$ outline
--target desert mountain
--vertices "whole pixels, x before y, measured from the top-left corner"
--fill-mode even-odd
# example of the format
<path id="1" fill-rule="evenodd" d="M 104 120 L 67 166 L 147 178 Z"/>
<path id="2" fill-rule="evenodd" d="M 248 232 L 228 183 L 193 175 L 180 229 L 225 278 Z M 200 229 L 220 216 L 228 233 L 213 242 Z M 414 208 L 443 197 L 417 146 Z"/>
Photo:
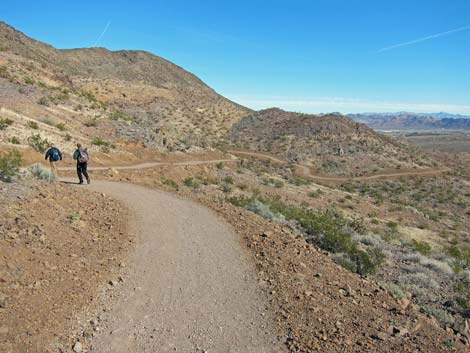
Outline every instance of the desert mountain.
<path id="1" fill-rule="evenodd" d="M 226 134 L 231 125 L 249 112 L 249 110 L 222 97 L 192 74 L 164 59 L 143 51 L 112 51 L 102 48 L 60 50 L 30 38 L 6 24 L 0 21 L 0 101 L 2 117 L 15 121 L 7 137 L 5 133 L 0 138 L 5 142 L 15 137 L 24 145 L 29 135 L 35 133 L 34 123 L 38 123 L 41 136 L 53 140 L 66 140 L 66 135 L 90 140 L 127 142 L 138 141 L 154 147 L 184 148 L 193 144 L 202 145 L 215 142 Z"/>
<path id="2" fill-rule="evenodd" d="M 444 113 L 428 114 L 420 114 L 404 112 L 399 113 L 377 113 L 355 114 L 347 115 L 351 118 L 357 121 L 365 124 L 374 129 L 381 130 L 406 130 L 410 131 L 433 130 L 470 130 L 470 117 L 459 115 L 453 115 Z"/>
<path id="3" fill-rule="evenodd" d="M 401 143 L 396 140 L 375 132 L 370 128 L 347 117 L 336 114 L 328 115 L 311 115 L 288 112 L 278 109 L 269 109 L 254 113 L 244 118 L 233 126 L 230 133 L 231 141 L 239 147 L 267 152 L 292 161 L 310 165 L 321 172 L 335 174 L 360 175 L 375 172 L 386 169 L 402 169 L 429 166 L 431 161 L 422 156 L 414 147 Z"/>

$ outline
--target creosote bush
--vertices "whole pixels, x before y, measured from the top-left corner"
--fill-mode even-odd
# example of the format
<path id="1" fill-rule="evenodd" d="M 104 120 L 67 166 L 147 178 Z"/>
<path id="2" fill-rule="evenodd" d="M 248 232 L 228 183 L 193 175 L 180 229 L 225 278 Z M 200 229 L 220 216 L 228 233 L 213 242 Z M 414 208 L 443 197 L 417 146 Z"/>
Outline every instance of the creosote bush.
<path id="1" fill-rule="evenodd" d="M 13 177 L 19 173 L 19 167 L 22 161 L 22 157 L 19 151 L 14 150 L 7 153 L 0 154 L 0 180 L 7 182 L 11 182 Z"/>
<path id="2" fill-rule="evenodd" d="M 34 134 L 28 138 L 28 143 L 33 149 L 34 150 L 38 152 L 43 153 L 46 151 L 50 144 L 50 143 L 47 139 L 43 139 L 40 134 Z"/>
<path id="3" fill-rule="evenodd" d="M 0 130 L 5 130 L 5 129 L 13 124 L 13 120 L 6 118 L 0 118 Z"/>
<path id="4" fill-rule="evenodd" d="M 260 196 L 253 196 L 250 198 L 242 196 L 226 197 L 227 201 L 239 207 L 242 207 L 252 211 L 268 219 L 277 220 L 281 219 L 295 221 L 303 228 L 307 242 L 312 243 L 327 251 L 337 254 L 336 258 L 340 264 L 354 272 L 365 275 L 374 273 L 383 262 L 385 258 L 384 254 L 378 248 L 374 247 L 363 248 L 352 238 L 352 231 L 353 227 L 350 222 L 334 211 L 318 212 L 305 207 L 300 207 L 286 204 L 279 198 L 264 198 Z"/>

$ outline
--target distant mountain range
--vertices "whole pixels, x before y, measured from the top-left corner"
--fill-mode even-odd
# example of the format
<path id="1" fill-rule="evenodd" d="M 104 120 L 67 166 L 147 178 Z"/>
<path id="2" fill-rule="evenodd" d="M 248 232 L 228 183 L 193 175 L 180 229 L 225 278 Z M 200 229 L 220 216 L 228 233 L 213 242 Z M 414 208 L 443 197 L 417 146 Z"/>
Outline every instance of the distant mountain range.
<path id="1" fill-rule="evenodd" d="M 420 113 L 398 112 L 396 113 L 374 113 L 350 114 L 347 116 L 358 122 L 363 123 L 376 130 L 404 130 L 408 131 L 435 130 L 470 130 L 470 116 L 455 114 L 450 114 L 442 112 L 436 113 Z"/>

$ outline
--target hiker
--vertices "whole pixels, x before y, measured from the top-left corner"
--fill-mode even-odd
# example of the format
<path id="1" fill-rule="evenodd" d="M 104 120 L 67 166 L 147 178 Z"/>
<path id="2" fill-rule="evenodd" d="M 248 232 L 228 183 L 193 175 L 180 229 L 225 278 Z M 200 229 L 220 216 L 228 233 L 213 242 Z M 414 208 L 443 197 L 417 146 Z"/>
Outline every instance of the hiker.
<path id="1" fill-rule="evenodd" d="M 49 159 L 50 163 L 51 172 L 56 175 L 57 173 L 57 169 L 55 163 L 56 162 L 60 160 L 62 160 L 62 155 L 59 149 L 53 144 L 51 144 L 45 155 L 45 160 Z"/>
<path id="2" fill-rule="evenodd" d="M 77 160 L 77 173 L 79 180 L 79 184 L 83 184 L 83 177 L 84 175 L 87 181 L 87 184 L 90 184 L 90 179 L 87 170 L 88 163 L 89 157 L 87 149 L 82 147 L 80 143 L 77 144 L 77 149 L 74 153 L 73 155 L 73 159 Z"/>

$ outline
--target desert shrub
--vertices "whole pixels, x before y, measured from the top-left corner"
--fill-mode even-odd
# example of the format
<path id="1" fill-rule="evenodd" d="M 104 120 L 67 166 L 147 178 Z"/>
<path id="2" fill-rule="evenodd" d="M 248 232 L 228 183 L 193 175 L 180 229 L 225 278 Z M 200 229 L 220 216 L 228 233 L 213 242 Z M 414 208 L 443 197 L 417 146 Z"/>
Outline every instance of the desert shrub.
<path id="1" fill-rule="evenodd" d="M 240 190 L 244 191 L 248 189 L 248 185 L 244 183 L 237 185 Z"/>
<path id="2" fill-rule="evenodd" d="M 1 65 L 0 68 L 0 77 L 5 78 L 9 78 L 9 76 L 7 66 L 3 65 Z"/>
<path id="3" fill-rule="evenodd" d="M 229 196 L 231 197 L 226 197 L 226 201 L 238 207 L 247 208 L 247 206 L 255 199 L 251 198 L 248 198 L 244 196 Z"/>
<path id="4" fill-rule="evenodd" d="M 455 323 L 455 319 L 454 318 L 450 313 L 445 310 L 436 307 L 424 305 L 424 306 L 420 307 L 423 312 L 433 316 L 444 326 L 448 326 L 450 327 Z"/>
<path id="5" fill-rule="evenodd" d="M 92 144 L 97 146 L 112 147 L 113 147 L 112 143 L 103 139 L 104 138 L 98 137 L 96 137 L 92 139 Z"/>
<path id="6" fill-rule="evenodd" d="M 300 177 L 296 177 L 289 180 L 289 183 L 293 184 L 297 186 L 307 185 L 311 184 L 312 181 L 309 179 L 304 178 Z"/>
<path id="7" fill-rule="evenodd" d="M 30 77 L 25 77 L 25 81 L 23 81 L 27 84 L 31 85 L 35 83 L 35 81 Z"/>
<path id="8" fill-rule="evenodd" d="M 56 125 L 55 121 L 48 117 L 45 118 L 41 121 L 46 124 L 51 126 L 55 126 Z"/>
<path id="9" fill-rule="evenodd" d="M 70 213 L 67 217 L 68 219 L 72 221 L 76 221 L 80 220 L 80 214 L 77 212 L 74 212 Z"/>
<path id="10" fill-rule="evenodd" d="M 93 118 L 94 119 L 90 119 L 84 122 L 83 125 L 87 127 L 95 127 L 99 124 L 98 123 L 97 119 Z"/>
<path id="11" fill-rule="evenodd" d="M 427 254 L 431 253 L 432 249 L 431 245 L 426 242 L 413 239 L 411 245 L 414 250 L 424 255 L 429 255 Z"/>
<path id="12" fill-rule="evenodd" d="M 86 99 L 91 102 L 95 102 L 97 101 L 96 97 L 92 92 L 86 91 L 81 91 L 80 95 Z"/>
<path id="13" fill-rule="evenodd" d="M 393 283 L 384 283 L 383 286 L 393 297 L 400 300 L 404 298 L 405 296 L 405 294 L 403 290 L 397 285 Z"/>
<path id="14" fill-rule="evenodd" d="M 231 176 L 228 176 L 224 177 L 223 181 L 227 184 L 233 184 L 234 182 L 234 178 Z"/>
<path id="15" fill-rule="evenodd" d="M 400 276 L 400 281 L 404 284 L 413 292 L 413 288 L 416 287 L 424 289 L 435 289 L 439 288 L 439 284 L 432 278 L 424 272 L 417 272 L 413 273 L 406 273 Z"/>
<path id="16" fill-rule="evenodd" d="M 36 163 L 28 168 L 28 171 L 31 176 L 37 179 L 45 180 L 51 182 L 55 181 L 56 180 L 56 176 L 55 174 L 51 172 L 51 170 L 38 163 Z"/>
<path id="17" fill-rule="evenodd" d="M 0 130 L 5 130 L 5 129 L 13 124 L 13 120 L 6 118 L 0 118 Z"/>
<path id="18" fill-rule="evenodd" d="M 42 97 L 36 102 L 41 105 L 47 106 L 49 102 L 47 98 L 48 97 Z"/>
<path id="19" fill-rule="evenodd" d="M 134 118 L 128 114 L 124 112 L 119 110 L 114 110 L 109 116 L 110 119 L 113 120 L 121 120 L 130 122 L 134 120 Z"/>
<path id="20" fill-rule="evenodd" d="M 162 184 L 169 187 L 175 189 L 173 190 L 178 190 L 179 188 L 178 184 L 173 180 L 172 179 L 162 178 L 161 180 Z"/>
<path id="21" fill-rule="evenodd" d="M 60 122 L 56 124 L 56 128 L 60 130 L 61 131 L 65 131 L 66 129 L 66 125 L 62 122 Z"/>
<path id="22" fill-rule="evenodd" d="M 12 144 L 19 145 L 21 143 L 19 139 L 15 136 L 13 136 L 7 140 Z"/>
<path id="23" fill-rule="evenodd" d="M 447 253 L 459 262 L 463 268 L 469 268 L 470 266 L 470 245 L 462 245 L 460 246 L 454 245 L 447 249 Z"/>
<path id="24" fill-rule="evenodd" d="M 67 133 L 64 137 L 64 140 L 68 142 L 69 141 L 71 141 L 72 137 L 71 135 Z"/>
<path id="25" fill-rule="evenodd" d="M 224 193 L 228 193 L 232 192 L 232 186 L 229 184 L 226 183 L 222 184 L 220 188 Z"/>
<path id="26" fill-rule="evenodd" d="M 220 170 L 224 168 L 224 164 L 223 162 L 219 162 L 217 163 L 216 164 L 216 168 Z"/>
<path id="27" fill-rule="evenodd" d="M 28 121 L 26 125 L 28 125 L 26 126 L 32 129 L 37 130 L 39 127 L 37 123 L 38 122 L 32 121 Z"/>
<path id="28" fill-rule="evenodd" d="M 393 221 L 389 221 L 388 223 L 387 221 L 387 227 L 391 228 L 392 229 L 396 230 L 398 226 L 398 223 Z"/>
<path id="29" fill-rule="evenodd" d="M 34 150 L 38 152 L 43 153 L 46 151 L 50 144 L 50 143 L 47 139 L 43 139 L 40 134 L 33 134 L 35 135 L 31 135 L 28 139 L 28 143 L 30 147 Z"/>
<path id="30" fill-rule="evenodd" d="M 318 189 L 317 190 L 311 191 L 308 193 L 308 196 L 312 198 L 316 198 L 323 194 L 324 192 L 322 190 Z"/>
<path id="31" fill-rule="evenodd" d="M 0 180 L 7 182 L 11 182 L 12 178 L 19 173 L 19 167 L 22 161 L 22 157 L 19 151 L 15 150 L 0 154 Z"/>
<path id="32" fill-rule="evenodd" d="M 195 190 L 196 190 L 200 187 L 201 183 L 200 181 L 192 177 L 188 177 L 184 179 L 183 182 L 185 186 L 192 188 Z"/>
<path id="33" fill-rule="evenodd" d="M 285 217 L 279 213 L 273 212 L 269 207 L 269 206 L 256 199 L 250 202 L 246 207 L 249 210 L 259 215 L 264 218 L 275 221 L 279 222 L 283 222 L 285 221 Z"/>

